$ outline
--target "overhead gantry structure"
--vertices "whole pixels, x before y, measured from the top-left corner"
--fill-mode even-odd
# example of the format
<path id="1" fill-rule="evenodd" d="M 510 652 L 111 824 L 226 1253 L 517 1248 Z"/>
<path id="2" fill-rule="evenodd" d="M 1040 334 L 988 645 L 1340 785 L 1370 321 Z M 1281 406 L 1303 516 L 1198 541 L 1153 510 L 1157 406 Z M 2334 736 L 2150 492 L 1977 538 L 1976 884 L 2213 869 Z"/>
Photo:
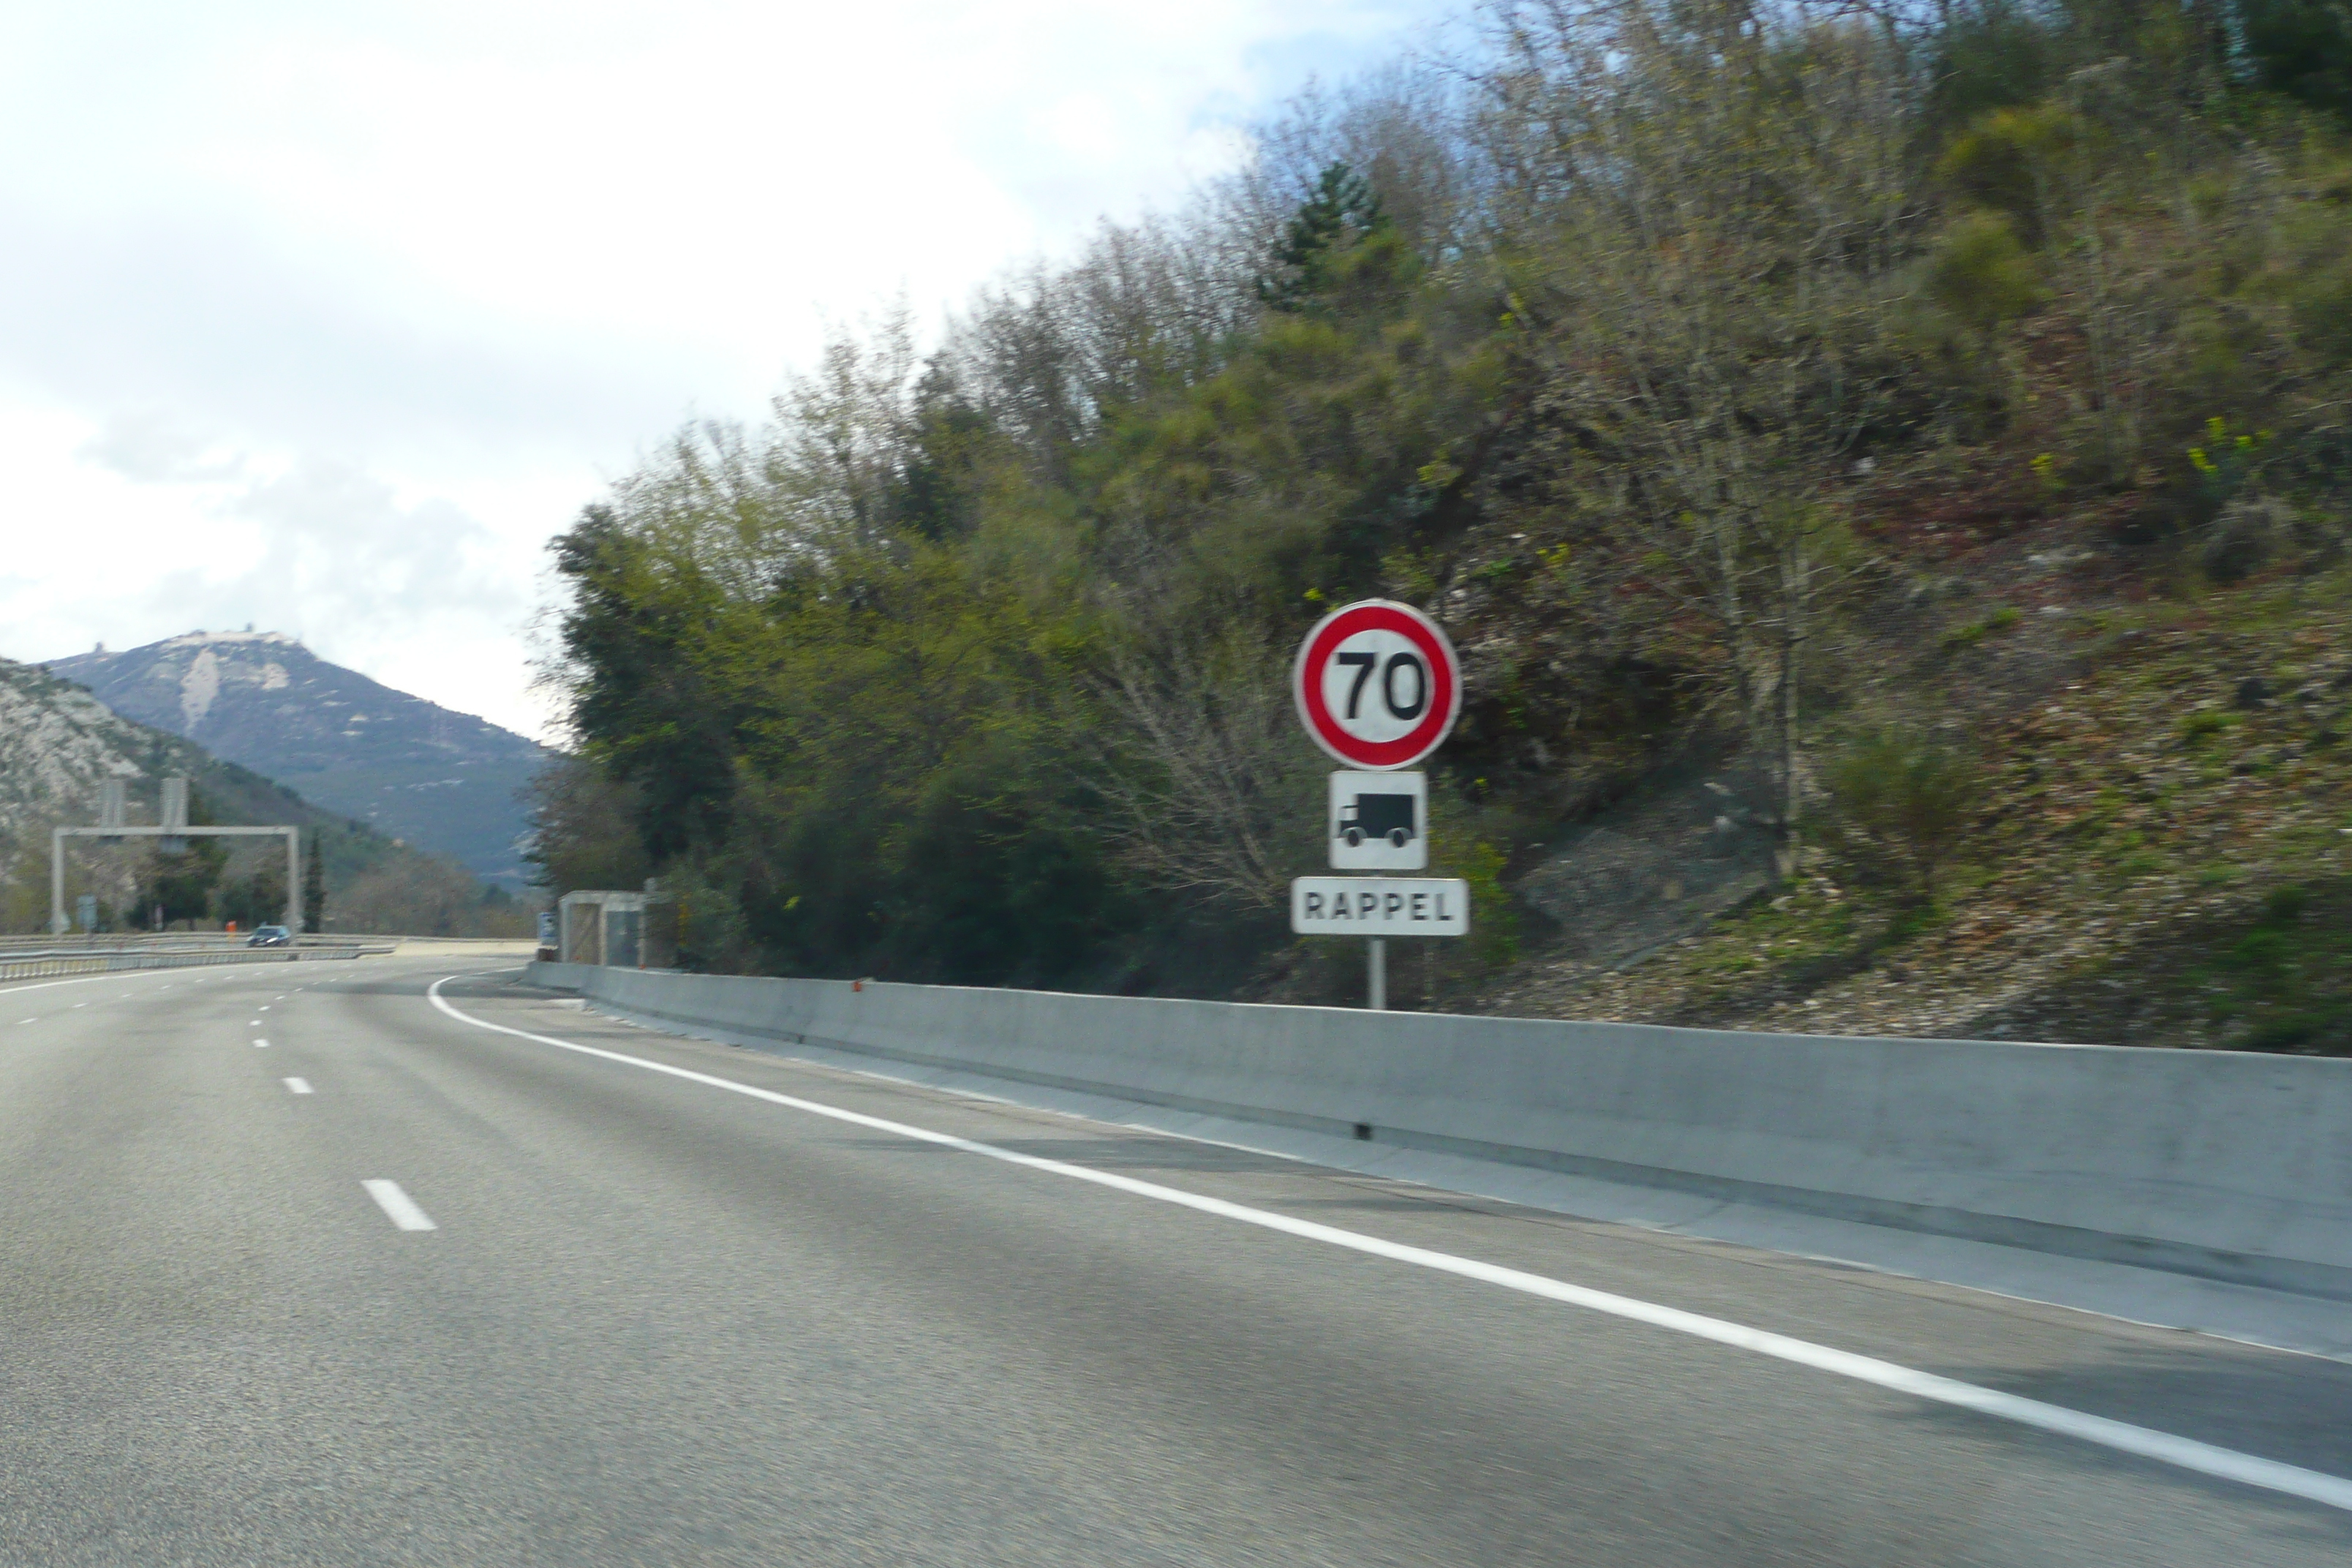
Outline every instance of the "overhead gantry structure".
<path id="1" fill-rule="evenodd" d="M 65 908 L 65 841 L 70 837 L 123 838 L 153 837 L 163 841 L 160 847 L 169 852 L 184 847 L 186 837 L 285 837 L 287 852 L 287 904 L 283 922 L 290 933 L 300 934 L 304 917 L 299 826 L 191 826 L 187 821 L 188 790 L 185 777 L 164 778 L 156 826 L 130 826 L 125 823 L 125 784 L 120 777 L 101 781 L 100 824 L 90 826 L 59 826 L 52 828 L 52 931 L 61 935 L 71 928 Z"/>

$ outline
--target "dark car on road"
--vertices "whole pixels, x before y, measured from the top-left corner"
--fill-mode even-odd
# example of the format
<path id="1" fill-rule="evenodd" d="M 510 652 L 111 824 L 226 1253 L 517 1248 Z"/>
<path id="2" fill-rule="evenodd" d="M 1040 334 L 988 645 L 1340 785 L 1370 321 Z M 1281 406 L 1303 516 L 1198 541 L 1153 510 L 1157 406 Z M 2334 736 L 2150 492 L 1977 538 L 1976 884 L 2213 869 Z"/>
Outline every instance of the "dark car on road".
<path id="1" fill-rule="evenodd" d="M 264 925 L 257 928 L 248 937 L 247 945 L 250 947 L 287 946 L 291 944 L 291 936 L 287 927 L 280 925 Z"/>

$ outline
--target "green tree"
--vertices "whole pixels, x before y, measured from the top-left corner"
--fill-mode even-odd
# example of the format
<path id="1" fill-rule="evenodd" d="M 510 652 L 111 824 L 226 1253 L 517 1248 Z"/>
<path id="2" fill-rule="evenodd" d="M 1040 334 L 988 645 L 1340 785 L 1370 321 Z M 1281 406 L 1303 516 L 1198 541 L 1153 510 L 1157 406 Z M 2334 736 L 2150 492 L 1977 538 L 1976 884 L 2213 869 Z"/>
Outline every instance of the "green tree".
<path id="1" fill-rule="evenodd" d="M 161 922 L 166 927 L 182 921 L 192 923 L 210 918 L 215 889 L 227 855 L 219 839 L 199 837 L 187 840 L 188 848 L 176 853 L 156 853 L 151 861 L 140 886 L 140 907 L 146 911 L 161 910 Z"/>
<path id="2" fill-rule="evenodd" d="M 2352 123 L 2352 11 L 2337 0 L 2247 0 L 2241 9 L 2246 52 L 2260 85 Z"/>
<path id="3" fill-rule="evenodd" d="M 276 922 L 287 912 L 286 880 L 282 868 L 274 866 L 266 866 L 245 877 L 223 881 L 216 891 L 216 918 L 248 931 L 261 924 Z"/>
<path id="4" fill-rule="evenodd" d="M 163 926 L 184 921 L 193 924 L 212 917 L 215 894 L 229 856 L 227 842 L 216 837 L 194 837 L 180 841 L 184 847 L 166 853 L 159 846 L 140 879 L 139 908 L 148 919 L 160 908 Z M 204 792 L 192 788 L 188 799 L 188 820 L 191 826 L 216 826 L 217 818 Z"/>

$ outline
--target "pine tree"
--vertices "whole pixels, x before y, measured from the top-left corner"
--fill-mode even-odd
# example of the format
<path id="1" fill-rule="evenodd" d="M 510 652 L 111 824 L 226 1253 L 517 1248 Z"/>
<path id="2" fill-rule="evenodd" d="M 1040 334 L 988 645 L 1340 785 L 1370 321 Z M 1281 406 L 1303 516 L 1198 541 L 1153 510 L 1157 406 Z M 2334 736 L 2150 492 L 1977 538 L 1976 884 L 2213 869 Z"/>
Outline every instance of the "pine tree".
<path id="1" fill-rule="evenodd" d="M 1283 242 L 1274 255 L 1279 270 L 1258 279 L 1258 297 L 1272 310 L 1295 312 L 1303 310 L 1332 283 L 1332 258 L 1363 238 L 1393 226 L 1370 183 L 1344 163 L 1335 163 L 1322 171 L 1314 192 L 1289 222 Z"/>
<path id="2" fill-rule="evenodd" d="M 322 930 L 324 895 L 323 878 L 323 859 L 319 840 L 314 834 L 310 852 L 305 859 L 303 880 L 303 931 L 316 933 Z"/>

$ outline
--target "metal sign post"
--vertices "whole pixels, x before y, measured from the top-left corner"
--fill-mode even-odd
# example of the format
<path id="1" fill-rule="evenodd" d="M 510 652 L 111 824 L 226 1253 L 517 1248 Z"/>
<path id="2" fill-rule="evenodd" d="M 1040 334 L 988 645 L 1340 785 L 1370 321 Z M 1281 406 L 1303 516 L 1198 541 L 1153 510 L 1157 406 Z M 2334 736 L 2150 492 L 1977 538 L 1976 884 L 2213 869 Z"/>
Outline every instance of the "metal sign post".
<path id="1" fill-rule="evenodd" d="M 1327 840 L 1331 867 L 1346 870 L 1419 870 L 1427 865 L 1427 775 L 1404 772 L 1444 742 L 1458 716 L 1463 692 L 1458 659 L 1442 627 L 1411 605 L 1372 599 L 1335 609 L 1309 632 L 1294 661 L 1293 697 L 1303 723 L 1317 744 L 1348 768 L 1331 774 Z M 1372 1011 L 1386 1007 L 1386 937 L 1466 934 L 1466 885 L 1454 880 L 1370 878 L 1301 878 L 1293 883 L 1293 931 L 1302 934 L 1344 934 L 1368 937 L 1367 1002 Z"/>

